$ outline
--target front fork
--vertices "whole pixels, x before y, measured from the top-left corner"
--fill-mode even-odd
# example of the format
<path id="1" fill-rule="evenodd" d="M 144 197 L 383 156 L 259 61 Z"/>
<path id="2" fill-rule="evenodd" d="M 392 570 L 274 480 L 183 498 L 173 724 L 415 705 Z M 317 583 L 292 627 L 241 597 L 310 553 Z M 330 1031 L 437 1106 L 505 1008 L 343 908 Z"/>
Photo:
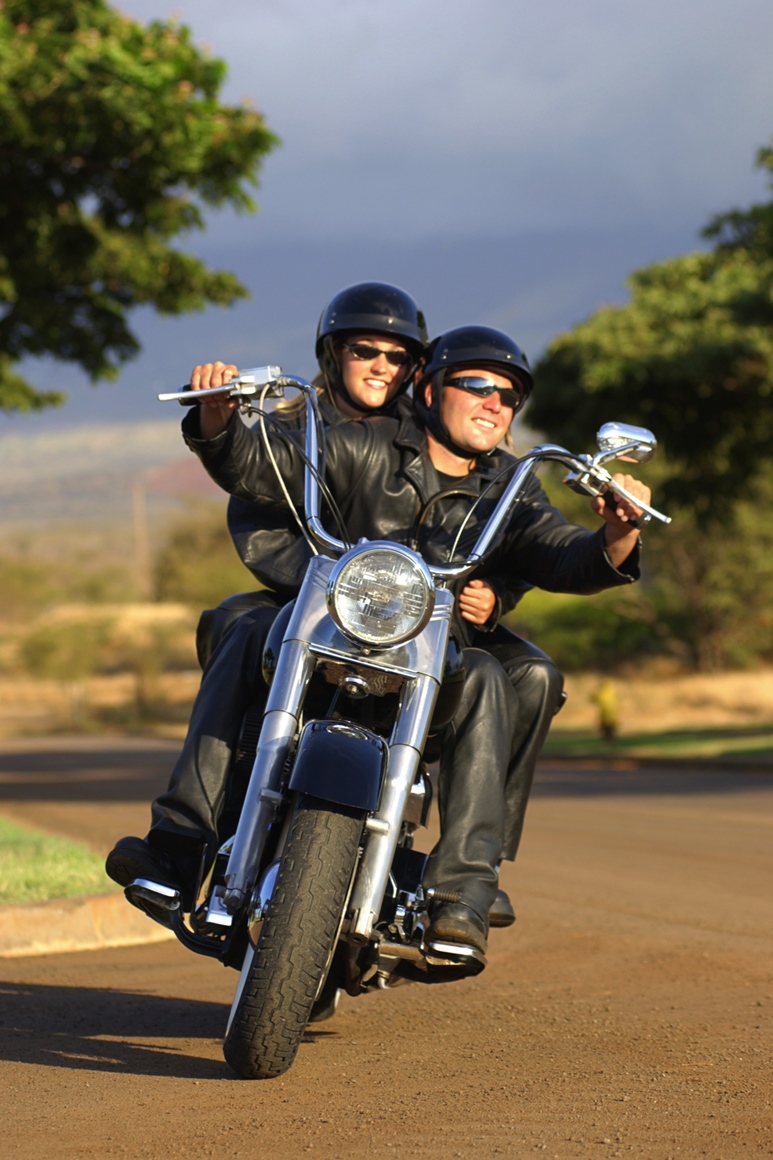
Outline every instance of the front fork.
<path id="1" fill-rule="evenodd" d="M 254 764 L 226 870 L 223 898 L 225 909 L 232 915 L 245 905 L 253 888 L 268 829 L 282 800 L 281 791 L 282 777 L 290 747 L 297 733 L 300 713 L 308 682 L 314 669 L 314 658 L 305 644 L 298 641 L 287 641 L 282 647 L 268 698 Z"/>
<path id="2" fill-rule="evenodd" d="M 232 915 L 247 903 L 254 885 L 268 829 L 282 800 L 281 788 L 288 752 L 298 729 L 298 721 L 307 683 L 314 669 L 314 657 L 303 643 L 295 641 L 284 644 L 272 685 L 249 786 L 227 866 L 223 896 L 224 909 Z M 416 778 L 439 687 L 435 678 L 421 674 L 405 683 L 388 750 L 387 767 L 378 810 L 366 820 L 368 840 L 355 880 L 349 907 L 348 939 L 358 944 L 367 943 L 380 910 L 399 839 L 407 801 Z M 292 702 L 287 698 L 292 689 Z"/>
<path id="3" fill-rule="evenodd" d="M 378 810 L 365 822 L 369 835 L 350 899 L 348 941 L 362 945 L 369 941 L 374 923 L 378 918 L 399 839 L 408 797 L 416 778 L 439 688 L 438 682 L 432 677 L 421 675 L 408 681 L 404 687 L 396 721 L 388 747 L 388 767 Z"/>

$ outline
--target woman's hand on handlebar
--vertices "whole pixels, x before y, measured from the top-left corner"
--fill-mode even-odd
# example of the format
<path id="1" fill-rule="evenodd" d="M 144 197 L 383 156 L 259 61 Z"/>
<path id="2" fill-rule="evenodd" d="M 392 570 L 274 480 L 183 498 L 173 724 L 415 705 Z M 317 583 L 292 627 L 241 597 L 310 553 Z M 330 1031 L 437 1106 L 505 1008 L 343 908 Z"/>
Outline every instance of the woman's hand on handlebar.
<path id="1" fill-rule="evenodd" d="M 201 434 L 204 439 L 213 439 L 225 430 L 239 404 L 237 400 L 222 396 L 215 395 L 203 398 L 199 405 L 200 426 Z M 232 364 L 226 364 L 220 361 L 195 366 L 190 377 L 190 386 L 192 390 L 204 390 L 226 384 L 238 374 L 238 368 Z"/>
<path id="2" fill-rule="evenodd" d="M 485 625 L 491 616 L 496 605 L 496 595 L 488 583 L 479 579 L 474 579 L 467 584 L 458 598 L 458 602 L 462 618 L 480 626 Z"/>

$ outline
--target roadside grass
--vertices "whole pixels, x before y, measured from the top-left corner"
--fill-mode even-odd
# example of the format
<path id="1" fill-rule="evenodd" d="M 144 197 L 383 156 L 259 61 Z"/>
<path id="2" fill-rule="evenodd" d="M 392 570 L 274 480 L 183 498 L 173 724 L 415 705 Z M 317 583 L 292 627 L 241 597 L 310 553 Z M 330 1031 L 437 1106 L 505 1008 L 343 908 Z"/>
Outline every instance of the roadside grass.
<path id="1" fill-rule="evenodd" d="M 103 859 L 86 848 L 68 839 L 55 837 L 25 828 L 0 817 L 0 904 L 21 904 L 107 892 L 112 889 L 120 889 L 105 875 Z"/>
<path id="2" fill-rule="evenodd" d="M 624 733 L 609 741 L 603 739 L 595 731 L 578 729 L 556 730 L 550 734 L 542 752 L 545 757 L 610 759 L 615 756 L 631 758 L 720 759 L 724 762 L 740 761 L 773 766 L 773 727 L 767 728 L 757 723 L 746 727 L 733 727 L 692 729 L 684 728 L 654 732 Z"/>

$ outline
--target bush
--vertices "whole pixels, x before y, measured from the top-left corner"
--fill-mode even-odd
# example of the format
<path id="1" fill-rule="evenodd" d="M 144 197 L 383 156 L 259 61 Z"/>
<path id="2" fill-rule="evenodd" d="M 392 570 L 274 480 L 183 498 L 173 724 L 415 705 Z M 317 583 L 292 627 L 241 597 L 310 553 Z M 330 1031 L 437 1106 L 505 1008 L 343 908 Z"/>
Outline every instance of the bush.
<path id="1" fill-rule="evenodd" d="M 254 590 L 260 586 L 248 569 L 241 563 L 227 528 L 224 507 L 219 503 L 190 502 L 185 513 L 173 523 L 164 545 L 155 558 L 154 583 L 156 598 L 161 601 L 184 602 L 200 610 L 217 606 L 226 596 L 242 591 Z"/>
<path id="2" fill-rule="evenodd" d="M 535 590 L 529 593 L 505 621 L 506 625 L 519 635 L 524 636 L 550 655 L 562 671 L 573 672 L 588 670 L 617 670 L 633 659 L 649 659 L 665 651 L 665 645 L 652 608 L 642 594 L 627 590 L 613 591 L 591 597 L 558 595 Z"/>

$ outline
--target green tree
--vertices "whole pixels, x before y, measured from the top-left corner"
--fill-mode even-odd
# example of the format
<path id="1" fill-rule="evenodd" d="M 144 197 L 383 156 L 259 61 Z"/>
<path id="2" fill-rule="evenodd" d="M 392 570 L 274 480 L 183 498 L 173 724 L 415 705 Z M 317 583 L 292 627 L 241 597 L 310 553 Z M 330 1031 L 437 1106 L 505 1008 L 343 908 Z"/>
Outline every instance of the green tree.
<path id="1" fill-rule="evenodd" d="M 743 251 L 689 254 L 636 272 L 627 280 L 632 294 L 627 306 L 603 308 L 573 330 L 556 338 L 537 368 L 539 386 L 527 413 L 528 422 L 571 446 L 588 445 L 602 422 L 611 418 L 645 425 L 656 431 L 669 467 L 661 495 L 663 502 L 691 506 L 704 526 L 731 519 L 735 499 L 753 494 L 759 469 L 766 462 L 773 437 L 773 259 L 758 259 Z"/>
<path id="2" fill-rule="evenodd" d="M 708 223 L 703 232 L 705 237 L 716 240 L 717 245 L 726 251 L 743 250 L 757 256 L 769 258 L 773 257 L 773 199 L 769 202 L 756 204 L 745 210 L 736 209 L 716 216 Z M 770 172 L 769 187 L 773 193 L 773 147 L 763 147 L 757 153 L 757 167 Z"/>
<path id="3" fill-rule="evenodd" d="M 675 517 L 673 529 L 648 531 L 649 592 L 660 617 L 661 636 L 694 665 L 706 669 L 773 656 L 773 637 L 759 609 L 773 606 L 773 578 L 770 565 L 773 542 L 759 517 L 761 509 L 769 513 L 773 487 L 769 459 L 773 430 L 773 203 L 716 217 L 705 232 L 717 241 L 713 250 L 685 255 L 635 272 L 627 281 L 632 295 L 625 306 L 604 308 L 553 342 L 537 367 L 538 388 L 527 412 L 528 423 L 573 448 L 588 449 L 600 424 L 611 418 L 651 426 L 662 444 L 658 459 L 643 472 L 656 486 L 656 504 Z M 762 150 L 760 163 L 773 169 L 773 150 Z"/>
<path id="4" fill-rule="evenodd" d="M 14 361 L 26 355 L 48 355 L 80 365 L 93 380 L 115 377 L 121 364 L 138 352 L 139 345 L 127 322 L 130 308 L 148 304 L 166 315 L 228 304 L 248 293 L 232 273 L 212 270 L 173 244 L 180 234 L 204 227 L 202 207 L 229 205 L 239 211 L 256 209 L 246 187 L 257 184 L 259 161 L 277 142 L 255 109 L 218 103 L 226 66 L 192 45 L 187 27 L 159 20 L 145 27 L 96 0 L 5 0 L 0 6 L 0 408 L 26 410 L 62 401 L 57 392 L 39 392 L 12 370 Z"/>

